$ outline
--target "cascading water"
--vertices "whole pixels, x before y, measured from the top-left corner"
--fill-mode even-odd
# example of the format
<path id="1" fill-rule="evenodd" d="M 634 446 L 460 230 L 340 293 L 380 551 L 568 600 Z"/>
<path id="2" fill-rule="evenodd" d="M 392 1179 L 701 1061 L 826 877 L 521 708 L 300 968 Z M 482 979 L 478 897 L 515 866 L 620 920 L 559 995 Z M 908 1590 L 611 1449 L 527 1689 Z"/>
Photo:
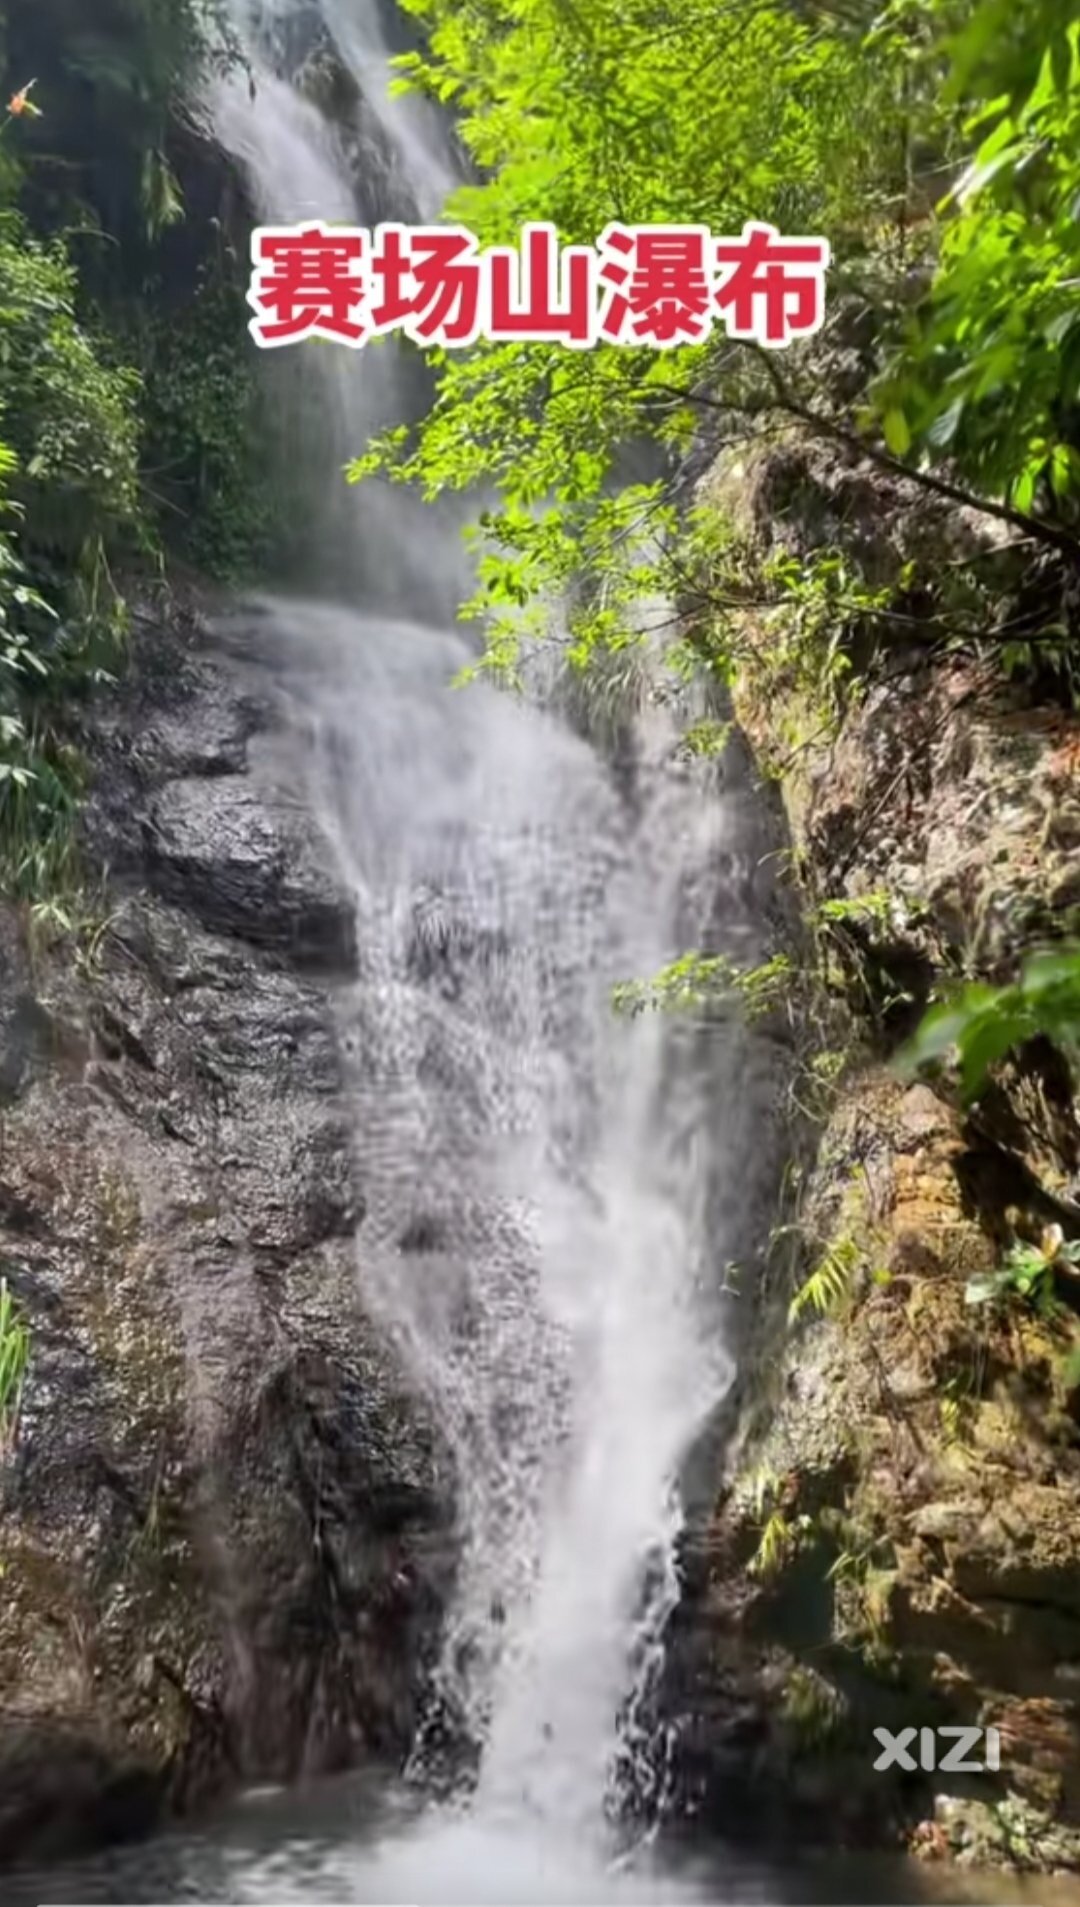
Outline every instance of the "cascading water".
<path id="1" fill-rule="evenodd" d="M 297 728 L 309 742 L 310 797 L 357 895 L 361 950 L 359 978 L 339 1003 L 354 1070 L 356 1153 L 367 1206 L 357 1262 L 365 1304 L 397 1342 L 436 1412 L 457 1464 L 460 1570 L 427 1730 L 416 1748 L 420 1774 L 446 1728 L 473 1743 L 479 1768 L 457 1843 L 466 1862 L 480 1828 L 541 1847 L 602 1849 L 619 1779 L 637 1757 L 635 1717 L 675 1595 L 680 1462 L 731 1378 L 718 1291 L 726 1258 L 724 1158 L 735 1198 L 753 1110 L 740 1085 L 726 1103 L 719 1089 L 735 1036 L 717 1026 L 709 1038 L 651 1015 L 617 1019 L 610 989 L 716 934 L 716 870 L 730 850 L 731 818 L 709 764 L 679 764 L 671 711 L 648 699 L 619 772 L 553 712 L 453 680 L 471 655 L 449 620 L 463 581 L 457 533 L 395 492 L 347 492 L 339 467 L 410 400 L 405 362 L 388 346 L 355 354 L 322 346 L 287 354 L 304 385 L 309 457 L 317 455 L 328 491 L 317 543 L 328 599 L 271 601 L 262 608 L 286 651 Z M 432 215 L 453 177 L 448 137 L 427 110 L 385 98 L 388 51 L 377 0 L 230 0 L 250 72 L 221 80 L 210 102 L 218 137 L 244 167 L 257 209 L 268 222 Z M 296 73 L 330 57 L 358 88 L 354 125 L 331 124 Z M 415 1861 L 399 1870 L 414 1900 L 428 1884 Z"/>

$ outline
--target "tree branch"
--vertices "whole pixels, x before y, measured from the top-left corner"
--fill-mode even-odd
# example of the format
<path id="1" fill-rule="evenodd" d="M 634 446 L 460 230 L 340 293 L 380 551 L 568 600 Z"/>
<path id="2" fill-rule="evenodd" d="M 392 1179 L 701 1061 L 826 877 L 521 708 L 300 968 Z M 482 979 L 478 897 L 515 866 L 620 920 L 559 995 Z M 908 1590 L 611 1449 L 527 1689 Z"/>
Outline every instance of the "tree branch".
<path id="1" fill-rule="evenodd" d="M 776 406 L 818 434 L 827 437 L 880 468 L 961 507 L 967 508 L 1020 530 L 1027 537 L 1052 547 L 1076 564 L 1080 564 L 1080 537 L 1007 505 L 995 503 L 941 477 L 909 466 L 887 451 L 869 443 L 857 433 L 800 401 L 788 388 L 771 354 L 762 349 L 757 349 L 774 389 Z M 747 408 L 691 389 L 654 385 L 645 389 L 658 390 L 686 402 L 723 413 Z"/>

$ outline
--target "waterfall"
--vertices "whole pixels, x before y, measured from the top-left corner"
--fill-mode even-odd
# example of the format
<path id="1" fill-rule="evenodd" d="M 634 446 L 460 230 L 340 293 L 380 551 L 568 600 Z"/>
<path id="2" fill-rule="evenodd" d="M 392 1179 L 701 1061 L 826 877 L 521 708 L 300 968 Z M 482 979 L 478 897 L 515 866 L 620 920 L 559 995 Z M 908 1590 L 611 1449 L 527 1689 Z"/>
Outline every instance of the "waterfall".
<path id="1" fill-rule="evenodd" d="M 340 465 L 415 397 L 406 360 L 386 344 L 356 354 L 320 345 L 282 354 L 305 389 L 306 455 L 320 469 L 322 589 L 263 604 L 264 623 L 283 644 L 312 803 L 358 898 L 360 972 L 338 1003 L 352 1072 L 357 1166 L 367 1211 L 356 1249 L 362 1302 L 400 1347 L 417 1386 L 432 1402 L 457 1466 L 459 1570 L 430 1717 L 414 1760 L 421 1776 L 445 1733 L 472 1743 L 477 1772 L 462 1834 L 484 1824 L 597 1847 L 640 1752 L 638 1714 L 675 1596 L 682 1462 L 732 1379 L 721 1287 L 753 1148 L 754 1104 L 737 1033 L 719 1023 L 703 1030 L 653 1014 L 618 1018 L 609 998 L 615 982 L 652 973 L 690 945 L 733 945 L 745 928 L 734 904 L 727 922 L 718 871 L 739 866 L 738 820 L 716 764 L 679 758 L 677 708 L 647 697 L 621 772 L 553 710 L 479 686 L 453 686 L 471 651 L 451 617 L 464 582 L 457 527 L 394 490 L 347 491 Z M 243 167 L 257 211 L 269 222 L 432 214 L 454 177 L 451 139 L 426 107 L 386 98 L 388 47 L 378 0 L 230 0 L 250 70 L 215 81 L 210 103 L 218 138 Z M 298 67 L 330 57 L 356 86 L 355 124 L 330 124 Z"/>

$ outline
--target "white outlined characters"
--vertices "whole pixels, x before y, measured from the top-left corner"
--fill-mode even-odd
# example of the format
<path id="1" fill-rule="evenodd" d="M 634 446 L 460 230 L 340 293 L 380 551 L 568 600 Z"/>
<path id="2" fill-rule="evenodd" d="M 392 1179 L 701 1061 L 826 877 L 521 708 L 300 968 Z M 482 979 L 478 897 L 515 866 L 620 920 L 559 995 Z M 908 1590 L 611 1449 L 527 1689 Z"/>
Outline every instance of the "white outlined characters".
<path id="1" fill-rule="evenodd" d="M 317 337 L 358 349 L 372 334 L 366 310 L 369 235 L 363 230 L 313 223 L 301 226 L 257 228 L 252 237 L 252 282 L 246 298 L 256 314 L 249 324 L 250 333 L 260 348 L 275 348 Z"/>
<path id="2" fill-rule="evenodd" d="M 707 227 L 666 225 L 630 227 L 612 223 L 600 237 L 600 281 L 607 289 L 607 298 L 599 319 L 599 341 L 667 348 L 679 344 L 703 342 L 711 329 L 713 288 L 709 255 L 710 235 Z"/>
<path id="3" fill-rule="evenodd" d="M 825 238 L 784 238 L 770 224 L 748 222 L 740 237 L 714 237 L 704 225 L 608 225 L 594 246 L 560 244 L 555 224 L 541 220 L 524 225 L 519 248 L 499 244 L 482 251 L 474 234 L 462 226 L 383 224 L 372 230 L 323 225 L 258 228 L 252 239 L 251 336 L 264 349 L 318 337 L 357 348 L 375 337 L 399 330 L 421 348 L 464 349 L 483 338 L 496 342 L 546 342 L 582 350 L 602 343 L 664 349 L 703 343 L 717 325 L 731 338 L 778 350 L 817 333 L 825 318 L 825 278 L 832 256 Z"/>
<path id="4" fill-rule="evenodd" d="M 822 326 L 825 308 L 825 273 L 832 257 L 829 243 L 821 237 L 783 238 L 771 225 L 748 222 L 740 239 L 716 240 L 713 255 L 722 272 L 713 298 L 730 338 L 754 341 L 769 349 L 786 348 L 797 339 L 813 336 Z"/>
<path id="5" fill-rule="evenodd" d="M 371 268 L 375 288 L 372 315 L 373 333 L 382 334 L 399 329 L 421 347 L 464 348 L 486 333 L 489 318 L 486 274 L 475 236 L 463 227 L 447 225 L 410 227 L 387 223 L 375 228 Z"/>
<path id="6" fill-rule="evenodd" d="M 489 277 L 489 325 L 486 334 L 492 341 L 554 342 L 577 348 L 589 348 L 595 341 L 595 282 L 597 262 L 595 248 L 578 246 L 559 247 L 557 228 L 549 221 L 524 225 L 520 248 L 492 247 L 486 255 Z"/>

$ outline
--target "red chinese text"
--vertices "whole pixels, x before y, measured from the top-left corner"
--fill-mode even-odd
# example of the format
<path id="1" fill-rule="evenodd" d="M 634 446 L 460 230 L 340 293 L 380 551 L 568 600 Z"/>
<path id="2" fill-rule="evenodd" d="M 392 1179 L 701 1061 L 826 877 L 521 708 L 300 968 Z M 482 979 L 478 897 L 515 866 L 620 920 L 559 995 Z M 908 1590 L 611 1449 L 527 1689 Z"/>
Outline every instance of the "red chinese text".
<path id="1" fill-rule="evenodd" d="M 731 337 L 778 350 L 815 334 L 823 322 L 830 247 L 822 237 L 784 238 L 768 224 L 748 223 L 739 237 L 715 237 L 701 225 L 608 226 L 595 246 L 561 245 L 553 223 L 526 224 L 518 246 L 481 247 L 463 226 L 383 224 L 370 231 L 322 224 L 258 228 L 252 238 L 251 333 L 259 347 L 272 348 L 317 337 L 358 348 L 376 337 L 399 331 L 422 348 L 463 349 L 480 340 L 557 343 L 577 350 L 603 344 L 661 349 L 704 342 L 717 326 Z"/>

